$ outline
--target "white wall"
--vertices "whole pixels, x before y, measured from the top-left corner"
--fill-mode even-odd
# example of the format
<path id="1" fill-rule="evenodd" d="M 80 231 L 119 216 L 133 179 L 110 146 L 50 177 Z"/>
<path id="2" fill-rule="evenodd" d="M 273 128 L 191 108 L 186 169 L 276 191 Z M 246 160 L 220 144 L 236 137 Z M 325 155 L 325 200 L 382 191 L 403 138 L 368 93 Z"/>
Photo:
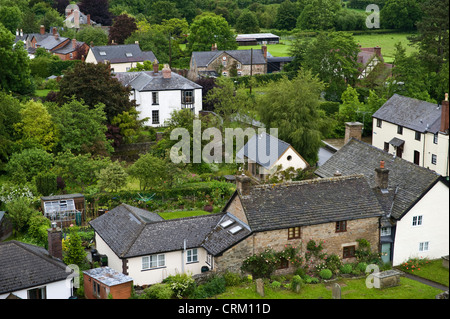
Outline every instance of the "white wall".
<path id="1" fill-rule="evenodd" d="M 108 267 L 109 267 L 121 273 L 122 273 L 122 261 L 111 249 L 96 232 L 95 235 L 95 240 L 96 248 L 99 254 L 103 254 L 107 255 L 108 259 Z"/>
<path id="2" fill-rule="evenodd" d="M 183 272 L 183 265 L 184 267 L 184 272 L 191 275 L 200 274 L 202 266 L 210 266 L 206 263 L 207 253 L 203 248 L 197 248 L 198 254 L 198 262 L 190 263 L 186 263 L 186 253 L 182 254 L 182 251 L 176 251 L 163 253 L 165 256 L 165 267 L 152 269 L 142 270 L 142 257 L 137 257 L 128 259 L 128 270 L 129 276 L 133 278 L 134 283 L 137 285 L 147 285 L 161 282 L 164 279 L 170 275 L 174 275 Z"/>
<path id="3" fill-rule="evenodd" d="M 115 69 L 114 70 L 115 73 L 120 72 L 127 72 L 127 68 L 131 68 L 136 67 L 137 63 L 138 62 L 128 62 L 126 63 L 111 63 L 111 69 Z M 89 49 L 88 53 L 85 60 L 86 63 L 92 63 L 96 64 L 98 63 L 91 49 Z"/>
<path id="4" fill-rule="evenodd" d="M 136 103 L 138 104 L 137 109 L 140 113 L 139 120 L 148 117 L 149 119 L 144 125 L 157 127 L 164 125 L 164 121 L 170 119 L 172 111 L 181 110 L 181 90 L 170 90 L 165 91 L 153 91 L 158 93 L 158 104 L 153 106 L 152 95 L 152 91 L 141 91 L 143 92 L 136 91 L 134 97 L 133 92 L 129 99 L 136 99 Z M 194 89 L 194 113 L 197 114 L 202 108 L 202 89 Z M 159 124 L 152 124 L 152 110 L 159 110 Z"/>
<path id="5" fill-rule="evenodd" d="M 295 169 L 303 169 L 307 167 L 308 163 L 303 160 L 292 147 L 291 145 L 282 155 L 274 165 L 275 167 L 279 165 L 282 165 L 283 170 L 292 167 Z M 287 160 L 289 156 L 291 156 L 291 160 Z"/>
<path id="6" fill-rule="evenodd" d="M 47 299 L 67 299 L 72 296 L 72 288 L 68 287 L 65 280 L 59 281 L 51 283 L 17 291 L 12 292 L 13 294 L 22 299 L 28 299 L 28 295 L 27 291 L 35 288 L 46 287 L 46 294 Z M 8 293 L 0 295 L 0 299 L 4 299 L 8 297 L 11 293 Z"/>
<path id="7" fill-rule="evenodd" d="M 401 220 L 397 221 L 395 240 L 394 244 L 393 265 L 397 266 L 411 257 L 427 257 L 430 259 L 436 259 L 449 254 L 449 188 L 439 181 Z M 423 222 L 421 226 L 412 226 L 413 216 L 422 215 Z M 429 242 L 429 251 L 419 251 L 419 242 Z"/>
<path id="8" fill-rule="evenodd" d="M 397 133 L 397 125 L 382 120 L 382 128 L 377 127 L 377 121 L 374 117 L 373 124 L 372 145 L 380 149 L 384 149 L 384 142 L 388 143 L 392 138 L 396 137 L 405 141 L 402 158 L 410 162 L 414 162 L 414 151 L 420 152 L 420 156 L 419 165 L 431 169 L 444 176 L 448 176 L 448 154 L 449 150 L 448 146 L 449 140 L 449 135 L 438 134 L 438 144 L 433 144 L 434 134 L 429 133 L 421 134 L 421 140 L 419 141 L 415 140 L 415 131 L 404 127 L 402 136 Z M 433 165 L 431 159 L 433 154 L 437 155 L 437 163 Z M 389 153 L 395 154 L 395 149 L 391 144 L 389 147 Z"/>

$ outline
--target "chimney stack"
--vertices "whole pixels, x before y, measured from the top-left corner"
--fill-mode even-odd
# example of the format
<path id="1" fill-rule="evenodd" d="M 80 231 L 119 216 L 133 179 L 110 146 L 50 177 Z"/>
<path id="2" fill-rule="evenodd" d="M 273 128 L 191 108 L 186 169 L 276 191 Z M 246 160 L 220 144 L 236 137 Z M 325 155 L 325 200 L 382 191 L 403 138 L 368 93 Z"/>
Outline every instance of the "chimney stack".
<path id="1" fill-rule="evenodd" d="M 20 29 L 20 36 L 23 37 L 23 29 Z"/>
<path id="2" fill-rule="evenodd" d="M 165 64 L 163 69 L 162 71 L 164 80 L 165 79 L 170 79 L 171 77 L 171 70 L 168 64 Z"/>
<path id="3" fill-rule="evenodd" d="M 217 45 L 215 42 L 213 45 L 212 43 L 211 51 L 217 51 Z"/>
<path id="4" fill-rule="evenodd" d="M 40 28 L 40 34 L 43 35 L 45 34 L 45 29 L 44 25 L 41 25 Z"/>
<path id="5" fill-rule="evenodd" d="M 448 133 L 449 129 L 449 108 L 448 93 L 445 93 L 445 98 L 442 102 L 441 109 L 441 120 L 440 131 Z"/>
<path id="6" fill-rule="evenodd" d="M 153 63 L 153 69 L 154 75 L 158 74 L 159 66 L 158 62 L 156 59 Z"/>
<path id="7" fill-rule="evenodd" d="M 355 138 L 356 139 L 361 140 L 363 125 L 362 123 L 358 122 L 346 122 L 345 125 L 345 135 L 344 144 L 348 144 L 347 143 L 351 138 Z"/>
<path id="8" fill-rule="evenodd" d="M 52 227 L 48 229 L 47 228 L 48 236 L 48 251 L 50 255 L 56 258 L 58 258 L 62 260 L 62 235 L 61 228 L 57 227 L 55 222 L 52 222 Z"/>
<path id="9" fill-rule="evenodd" d="M 261 50 L 262 48 L 262 52 L 263 54 L 265 59 L 267 60 L 267 48 L 266 44 L 263 44 Z"/>
<path id="10" fill-rule="evenodd" d="M 90 14 L 87 14 L 87 25 L 91 25 L 91 19 Z"/>
<path id="11" fill-rule="evenodd" d="M 375 169 L 376 174 L 375 175 L 375 180 L 376 186 L 380 188 L 382 190 L 387 190 L 388 188 L 389 174 L 389 170 L 385 168 L 385 163 L 384 161 L 380 161 L 380 167 Z"/>
<path id="12" fill-rule="evenodd" d="M 75 39 L 76 38 L 72 39 L 72 45 L 73 49 L 76 49 L 77 40 Z"/>
<path id="13" fill-rule="evenodd" d="M 251 178 L 245 175 L 237 175 L 236 178 L 236 188 L 239 193 L 243 196 L 249 195 L 250 194 L 251 184 Z"/>
<path id="14" fill-rule="evenodd" d="M 77 29 L 81 28 L 80 27 L 80 11 L 76 9 L 74 12 L 74 27 Z"/>
<path id="15" fill-rule="evenodd" d="M 16 36 L 19 36 L 19 29 L 16 29 Z"/>
<path id="16" fill-rule="evenodd" d="M 379 57 L 381 57 L 381 47 L 378 46 L 377 45 L 374 49 L 375 54 Z"/>
<path id="17" fill-rule="evenodd" d="M 58 39 L 59 35 L 58 34 L 56 26 L 55 28 L 54 26 L 52 30 L 54 38 L 57 39 Z"/>

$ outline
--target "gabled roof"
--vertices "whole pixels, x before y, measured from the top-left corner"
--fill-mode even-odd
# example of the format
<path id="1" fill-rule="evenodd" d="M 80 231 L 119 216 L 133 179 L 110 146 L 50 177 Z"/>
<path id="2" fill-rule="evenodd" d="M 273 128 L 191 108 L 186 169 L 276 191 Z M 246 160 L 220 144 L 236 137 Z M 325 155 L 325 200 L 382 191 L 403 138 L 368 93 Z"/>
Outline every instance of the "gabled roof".
<path id="1" fill-rule="evenodd" d="M 243 65 L 247 65 L 254 64 L 252 65 L 261 64 L 266 64 L 266 60 L 262 51 L 262 50 L 255 49 L 253 52 L 253 58 L 251 54 L 251 50 L 233 50 L 201 51 L 197 51 L 192 53 L 192 58 L 196 61 L 197 67 L 206 67 L 224 53 L 229 55 L 238 61 Z"/>
<path id="2" fill-rule="evenodd" d="M 104 62 L 106 60 L 112 63 L 141 62 L 146 61 L 153 61 L 157 60 L 155 56 L 152 51 L 142 51 L 138 44 L 126 44 L 122 45 L 95 46 L 90 48 L 95 58 L 98 63 Z"/>
<path id="3" fill-rule="evenodd" d="M 237 219 L 230 214 L 213 214 L 184 218 L 165 220 L 157 214 L 123 204 L 90 222 L 95 231 L 115 253 L 120 259 L 180 250 L 184 250 L 185 241 L 187 249 L 202 247 L 214 254 L 220 252 L 249 233 L 248 226 L 244 226 L 234 235 L 219 227 L 221 222 L 232 219 L 237 224 Z"/>
<path id="4" fill-rule="evenodd" d="M 272 185 L 260 185 L 251 187 L 249 195 L 239 195 L 250 227 L 253 231 L 263 231 L 281 229 L 292 227 L 313 225 L 338 221 L 368 218 L 381 216 L 383 212 L 375 196 L 363 175 L 352 175 L 352 176 L 310 180 Z"/>
<path id="5" fill-rule="evenodd" d="M 44 248 L 19 242 L 14 240 L 0 243 L 0 294 L 21 290 L 58 281 L 65 280 L 69 274 L 65 271 L 66 265 L 60 260 L 51 256 Z"/>
<path id="6" fill-rule="evenodd" d="M 54 53 L 61 54 L 68 54 L 73 52 L 76 51 L 77 47 L 81 46 L 85 44 L 85 42 L 79 41 L 76 40 L 75 49 L 73 46 L 73 40 L 71 41 L 70 41 L 64 46 L 53 51 Z"/>
<path id="7" fill-rule="evenodd" d="M 65 37 L 58 37 L 54 38 L 56 37 L 52 35 L 50 36 L 48 36 L 40 41 L 37 42 L 37 47 L 39 47 L 43 48 L 47 50 L 51 50 L 57 46 L 68 40 L 69 40 L 70 43 L 70 39 Z"/>
<path id="8" fill-rule="evenodd" d="M 270 168 L 291 145 L 271 135 L 264 132 L 265 133 L 260 134 L 256 134 L 252 136 L 246 144 L 238 151 L 236 155 L 238 158 L 242 158 L 246 157 L 266 168 Z"/>
<path id="9" fill-rule="evenodd" d="M 152 91 L 175 90 L 187 90 L 200 89 L 203 87 L 195 83 L 176 73 L 172 72 L 170 78 L 163 78 L 163 72 L 159 71 L 156 75 L 153 71 L 141 71 L 139 72 L 119 72 L 115 73 L 116 78 L 125 86 L 130 86 L 137 91 Z"/>
<path id="10" fill-rule="evenodd" d="M 383 206 L 388 208 L 391 207 L 391 216 L 397 219 L 401 218 L 406 211 L 410 209 L 416 202 L 425 193 L 440 179 L 440 175 L 426 168 L 417 165 L 356 139 L 352 139 L 332 156 L 321 166 L 315 172 L 318 176 L 326 178 L 333 176 L 337 170 L 343 175 L 362 174 L 364 175 L 371 188 L 376 189 L 375 176 L 375 169 L 380 166 L 380 161 L 385 161 L 385 168 L 389 170 L 389 194 L 383 195 L 385 202 Z M 394 197 L 392 192 L 397 192 Z M 383 196 L 378 193 L 378 197 Z"/>
<path id="11" fill-rule="evenodd" d="M 424 101 L 395 94 L 384 104 L 384 105 L 373 114 L 373 117 L 379 119 L 417 131 L 424 133 L 426 132 L 430 132 L 434 134 L 438 132 L 440 128 L 441 112 L 441 107 L 437 104 Z"/>

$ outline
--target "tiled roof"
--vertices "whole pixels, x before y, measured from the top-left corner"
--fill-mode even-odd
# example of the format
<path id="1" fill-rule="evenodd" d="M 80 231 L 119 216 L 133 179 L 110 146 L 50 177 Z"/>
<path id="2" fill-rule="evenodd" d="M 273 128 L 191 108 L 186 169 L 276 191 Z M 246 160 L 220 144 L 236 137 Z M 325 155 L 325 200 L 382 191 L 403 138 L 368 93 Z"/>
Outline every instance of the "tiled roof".
<path id="1" fill-rule="evenodd" d="M 216 59 L 224 52 L 232 57 L 244 65 L 248 65 L 253 64 L 253 65 L 260 64 L 266 64 L 266 61 L 262 52 L 262 50 L 255 49 L 253 52 L 253 58 L 251 54 L 251 50 L 231 50 L 205 51 L 197 51 L 192 53 L 192 58 L 195 60 L 198 67 L 205 67 L 207 66 Z"/>
<path id="2" fill-rule="evenodd" d="M 142 71 L 140 72 L 117 72 L 115 75 L 118 80 L 125 86 L 130 86 L 137 91 L 152 91 L 175 90 L 186 90 L 201 89 L 202 87 L 195 83 L 176 73 L 172 72 L 170 78 L 163 78 L 163 72 L 159 71 L 156 75 L 153 71 Z"/>
<path id="3" fill-rule="evenodd" d="M 253 135 L 245 145 L 237 152 L 236 156 L 239 158 L 243 158 L 244 156 L 264 167 L 269 168 L 276 162 L 285 151 L 291 145 L 271 135 L 266 133 Z"/>
<path id="4" fill-rule="evenodd" d="M 142 51 L 138 44 L 125 44 L 123 45 L 119 45 L 97 46 L 91 47 L 92 52 L 94 55 L 98 63 L 103 62 L 106 60 L 111 63 L 115 63 L 138 62 L 149 61 L 153 62 L 157 60 L 153 52 L 149 51 Z M 102 54 L 99 53 L 102 52 Z"/>
<path id="5" fill-rule="evenodd" d="M 6 293 L 29 288 L 58 281 L 65 280 L 69 274 L 65 271 L 66 266 L 62 261 L 51 256 L 44 248 L 15 241 L 0 242 L 0 294 Z"/>
<path id="6" fill-rule="evenodd" d="M 80 41 L 76 41 L 75 49 L 73 46 L 73 40 L 71 40 L 64 46 L 53 51 L 54 53 L 63 54 L 68 54 L 75 51 L 78 46 L 81 46 L 86 43 Z"/>
<path id="7" fill-rule="evenodd" d="M 441 107 L 437 104 L 427 102 L 416 99 L 394 94 L 384 105 L 373 114 L 373 117 L 379 119 L 417 131 L 424 133 L 425 132 L 430 132 L 434 134 L 438 132 L 440 128 L 441 112 Z"/>
<path id="8" fill-rule="evenodd" d="M 282 184 L 252 186 L 249 195 L 239 195 L 250 227 L 254 231 L 263 231 L 318 224 L 339 221 L 382 216 L 382 210 L 368 183 L 362 175 L 309 180 L 298 182 L 290 182 Z"/>
<path id="9" fill-rule="evenodd" d="M 385 168 L 389 170 L 389 193 L 397 191 L 395 198 L 391 196 L 389 203 L 389 198 L 382 204 L 385 208 L 391 206 L 392 208 L 392 217 L 399 219 L 433 184 L 439 180 L 440 175 L 426 168 L 417 165 L 356 139 L 352 139 L 346 144 L 314 172 L 321 177 L 332 177 L 338 170 L 342 175 L 363 174 L 371 188 L 376 188 L 375 177 L 375 169 L 380 166 L 380 161 L 385 161 Z"/>

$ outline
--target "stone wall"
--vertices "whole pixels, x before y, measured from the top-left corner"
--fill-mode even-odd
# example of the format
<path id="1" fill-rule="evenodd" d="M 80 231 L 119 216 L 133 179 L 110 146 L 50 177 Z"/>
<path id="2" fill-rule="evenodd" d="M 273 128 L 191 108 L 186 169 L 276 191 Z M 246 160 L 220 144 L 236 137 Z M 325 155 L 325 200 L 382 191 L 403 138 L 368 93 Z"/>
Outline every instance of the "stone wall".
<path id="1" fill-rule="evenodd" d="M 311 239 L 318 241 L 325 241 L 324 245 L 324 252 L 331 254 L 336 254 L 343 258 L 343 248 L 346 246 L 358 246 L 356 240 L 363 238 L 370 242 L 372 251 L 379 251 L 379 223 L 378 218 L 368 218 L 364 219 L 352 220 L 347 221 L 347 231 L 343 232 L 335 232 L 336 222 L 301 227 L 301 238 L 288 240 L 288 229 L 283 229 L 260 232 L 255 233 L 223 253 L 223 255 L 215 258 L 215 267 L 216 271 L 230 271 L 239 272 L 242 262 L 245 258 L 254 254 L 262 252 L 267 248 L 271 248 L 276 251 L 280 251 L 284 249 L 285 245 L 300 246 L 302 256 L 306 251 L 306 244 Z M 234 214 L 239 214 L 238 205 L 230 205 L 228 211 Z M 355 258 L 342 259 L 344 262 L 354 262 Z M 283 273 L 295 270 L 293 268 L 279 270 Z M 233 206 L 233 212 L 229 209 Z"/>

